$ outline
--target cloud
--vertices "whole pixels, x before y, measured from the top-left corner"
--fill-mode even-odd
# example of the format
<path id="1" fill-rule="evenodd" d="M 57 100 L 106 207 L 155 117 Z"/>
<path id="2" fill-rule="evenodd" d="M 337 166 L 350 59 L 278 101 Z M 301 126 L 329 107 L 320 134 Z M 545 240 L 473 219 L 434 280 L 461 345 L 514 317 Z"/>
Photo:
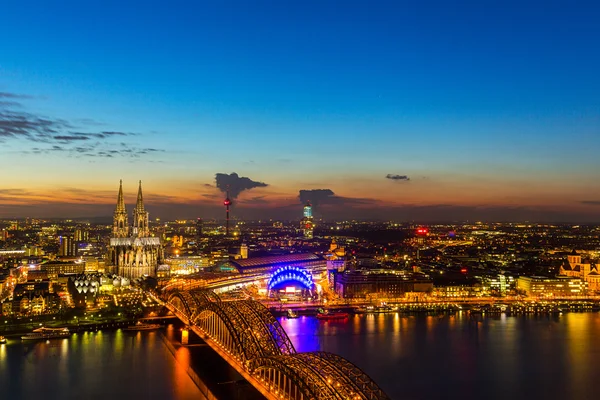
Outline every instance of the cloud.
<path id="1" fill-rule="evenodd" d="M 299 190 L 299 196 L 300 202 L 303 204 L 310 202 L 314 206 L 325 203 L 330 200 L 335 196 L 334 192 L 330 189 L 314 189 L 310 190 Z"/>
<path id="2" fill-rule="evenodd" d="M 34 96 L 19 94 L 7 92 L 0 92 L 0 98 L 19 99 L 30 99 L 34 98 Z"/>
<path id="3" fill-rule="evenodd" d="M 229 191 L 229 196 L 233 199 L 237 198 L 241 192 L 255 188 L 260 187 L 266 187 L 269 185 L 263 182 L 255 181 L 247 177 L 241 177 L 236 173 L 234 172 L 230 174 L 222 173 L 217 173 L 215 176 L 216 187 L 220 189 L 223 193 Z"/>
<path id="4" fill-rule="evenodd" d="M 600 200 L 583 200 L 585 201 L 580 201 L 581 204 L 587 205 L 600 206 Z"/>
<path id="5" fill-rule="evenodd" d="M 386 177 L 386 179 L 397 181 L 409 181 L 410 179 L 408 176 L 404 175 L 391 174 L 387 174 Z"/>
<path id="6" fill-rule="evenodd" d="M 337 196 L 331 189 L 313 189 L 311 190 L 299 190 L 299 196 L 300 202 L 303 204 L 309 202 L 316 208 L 322 205 L 354 206 L 374 205 L 379 201 L 367 198 L 357 198 Z"/>
<path id="7" fill-rule="evenodd" d="M 61 119 L 43 116 L 15 109 L 15 107 L 22 105 L 16 100 L 33 98 L 30 96 L 4 92 L 0 92 L 0 142 L 16 140 L 38 143 L 41 145 L 19 153 L 26 154 L 39 154 L 61 152 L 70 157 L 128 157 L 134 159 L 150 154 L 164 152 L 164 150 L 150 147 L 140 148 L 124 142 L 114 143 L 113 139 L 139 135 L 138 133 L 111 130 L 93 131 L 87 132 L 78 130 L 78 124 L 89 125 L 101 125 L 101 123 L 88 119 L 78 119 L 73 122 Z M 5 101 L 1 99 L 9 99 Z"/>

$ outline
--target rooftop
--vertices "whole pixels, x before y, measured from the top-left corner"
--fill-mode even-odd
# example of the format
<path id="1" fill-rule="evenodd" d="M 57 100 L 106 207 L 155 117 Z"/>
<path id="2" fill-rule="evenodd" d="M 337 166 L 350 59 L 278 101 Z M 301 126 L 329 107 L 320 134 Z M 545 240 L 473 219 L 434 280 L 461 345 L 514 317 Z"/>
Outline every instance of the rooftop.
<path id="1" fill-rule="evenodd" d="M 307 262 L 324 260 L 324 258 L 313 253 L 300 253 L 296 254 L 279 255 L 259 257 L 230 261 L 236 268 L 251 268 L 264 266 L 268 266 L 273 264 L 288 263 Z"/>

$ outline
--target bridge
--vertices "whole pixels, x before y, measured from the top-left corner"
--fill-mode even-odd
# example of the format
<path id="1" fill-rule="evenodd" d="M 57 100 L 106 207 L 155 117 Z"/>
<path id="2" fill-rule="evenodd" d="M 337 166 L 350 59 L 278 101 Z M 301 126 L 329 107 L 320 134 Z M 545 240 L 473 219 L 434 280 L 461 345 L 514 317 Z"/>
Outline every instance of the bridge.
<path id="1" fill-rule="evenodd" d="M 280 399 L 293 400 L 388 400 L 389 398 L 368 375 L 355 365 L 342 357 L 328 352 L 312 352 L 298 353 L 280 324 L 264 305 L 254 300 L 243 300 L 223 301 L 214 292 L 205 290 L 176 291 L 169 295 L 165 306 L 222 357 L 265 397 L 270 400 Z"/>

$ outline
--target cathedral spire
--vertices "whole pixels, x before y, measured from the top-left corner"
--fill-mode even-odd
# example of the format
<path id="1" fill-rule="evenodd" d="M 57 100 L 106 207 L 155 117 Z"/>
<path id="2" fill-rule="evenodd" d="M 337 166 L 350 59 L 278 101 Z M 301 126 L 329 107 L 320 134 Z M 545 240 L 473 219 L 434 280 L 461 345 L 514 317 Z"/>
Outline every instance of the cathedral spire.
<path id="1" fill-rule="evenodd" d="M 143 202 L 143 198 L 141 181 L 140 179 L 138 192 L 137 201 L 135 208 L 133 212 L 134 221 L 133 230 L 134 235 L 138 237 L 148 237 L 149 235 L 148 214 L 145 210 Z"/>
<path id="2" fill-rule="evenodd" d="M 122 184 L 122 180 L 120 180 L 120 185 L 118 195 L 117 204 L 115 212 L 116 213 L 126 212 L 126 210 L 124 200 Z"/>
<path id="3" fill-rule="evenodd" d="M 127 237 L 129 228 L 128 225 L 128 220 L 127 213 L 124 200 L 122 184 L 122 180 L 121 179 L 118 195 L 117 203 L 113 218 L 113 237 L 118 238 Z"/>
<path id="4" fill-rule="evenodd" d="M 137 198 L 136 208 L 139 212 L 143 212 L 144 210 L 143 198 L 142 189 L 142 182 L 140 179 L 139 184 L 139 186 Z"/>

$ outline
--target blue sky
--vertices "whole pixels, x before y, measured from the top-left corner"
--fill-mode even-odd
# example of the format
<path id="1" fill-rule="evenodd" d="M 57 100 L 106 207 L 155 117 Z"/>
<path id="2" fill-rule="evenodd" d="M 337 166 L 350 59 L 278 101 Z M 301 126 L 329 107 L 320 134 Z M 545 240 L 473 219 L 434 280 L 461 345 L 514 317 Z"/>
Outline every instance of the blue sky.
<path id="1" fill-rule="evenodd" d="M 210 213 L 220 195 L 214 185 L 214 174 L 235 172 L 270 185 L 241 193 L 237 212 L 242 218 L 296 213 L 298 190 L 327 188 L 336 193 L 336 217 L 379 216 L 374 210 L 386 209 L 401 219 L 427 207 L 439 207 L 461 218 L 527 218 L 556 219 L 599 220 L 600 189 L 598 182 L 600 135 L 600 52 L 596 51 L 600 33 L 600 6 L 589 2 L 360 2 L 356 1 L 248 2 L 49 2 L 13 1 L 4 6 L 0 21 L 0 50 L 0 92 L 7 93 L 1 106 L 6 110 L 69 122 L 60 134 L 118 132 L 128 134 L 94 139 L 39 142 L 24 134 L 1 136 L 0 156 L 12 167 L 0 184 L 0 215 L 12 215 L 34 204 L 40 212 L 61 214 L 66 204 L 77 203 L 85 215 L 106 212 L 119 178 L 130 182 L 135 195 L 135 182 L 142 178 L 160 213 L 177 216 L 167 203 L 186 204 L 186 213 Z M 387 174 L 407 175 L 411 181 L 385 180 Z M 86 196 L 46 194 L 62 188 L 62 193 L 88 192 Z"/>

